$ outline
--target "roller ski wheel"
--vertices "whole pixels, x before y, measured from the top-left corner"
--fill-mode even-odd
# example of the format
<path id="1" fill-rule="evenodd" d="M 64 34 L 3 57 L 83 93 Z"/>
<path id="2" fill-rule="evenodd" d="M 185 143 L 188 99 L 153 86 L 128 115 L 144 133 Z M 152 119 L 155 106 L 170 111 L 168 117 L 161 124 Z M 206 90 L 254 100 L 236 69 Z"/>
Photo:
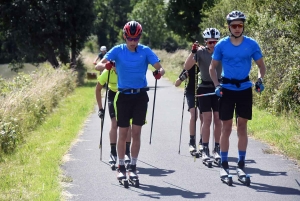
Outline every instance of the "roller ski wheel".
<path id="1" fill-rule="evenodd" d="M 250 177 L 250 175 L 246 174 L 243 169 L 242 169 L 238 167 L 237 167 L 236 171 L 237 171 L 238 180 L 242 183 L 247 186 L 250 186 L 251 182 Z"/>
<path id="2" fill-rule="evenodd" d="M 126 171 L 125 166 L 119 166 L 118 171 L 117 180 L 118 178 L 119 183 L 125 187 L 126 188 L 130 187 L 129 186 L 129 183 L 126 176 Z"/>
<path id="3" fill-rule="evenodd" d="M 227 170 L 223 168 L 221 168 L 220 173 L 220 178 L 222 182 L 227 184 L 228 186 L 232 186 L 233 182 L 232 177 L 233 176 L 229 174 L 229 170 L 227 168 Z"/>
<path id="4" fill-rule="evenodd" d="M 117 156 L 111 155 L 110 156 L 109 163 L 111 168 L 113 171 L 117 169 L 116 164 Z"/>
<path id="5" fill-rule="evenodd" d="M 191 145 L 190 143 L 189 148 L 189 150 L 190 154 L 194 157 L 199 158 L 200 156 L 196 149 L 196 145 Z"/>
<path id="6" fill-rule="evenodd" d="M 128 171 L 130 168 L 131 159 L 129 154 L 127 154 L 129 155 L 125 154 L 125 166 Z"/>

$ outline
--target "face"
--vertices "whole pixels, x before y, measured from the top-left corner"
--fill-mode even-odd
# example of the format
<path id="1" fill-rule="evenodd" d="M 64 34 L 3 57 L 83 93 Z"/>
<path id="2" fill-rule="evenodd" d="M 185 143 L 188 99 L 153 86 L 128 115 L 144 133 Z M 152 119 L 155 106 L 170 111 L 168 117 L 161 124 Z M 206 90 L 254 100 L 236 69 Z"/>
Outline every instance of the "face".
<path id="1" fill-rule="evenodd" d="M 216 44 L 218 41 L 218 40 L 214 38 L 209 38 L 211 39 L 208 39 L 205 41 L 207 46 L 210 50 L 214 50 L 214 48 Z"/>
<path id="2" fill-rule="evenodd" d="M 125 37 L 126 43 L 127 46 L 129 50 L 134 51 L 135 51 L 136 48 L 139 42 L 141 36 L 139 37 L 134 37 L 136 38 L 129 37 Z"/>
<path id="3" fill-rule="evenodd" d="M 230 32 L 235 36 L 240 36 L 243 32 L 244 25 L 243 21 L 232 21 L 229 26 Z"/>

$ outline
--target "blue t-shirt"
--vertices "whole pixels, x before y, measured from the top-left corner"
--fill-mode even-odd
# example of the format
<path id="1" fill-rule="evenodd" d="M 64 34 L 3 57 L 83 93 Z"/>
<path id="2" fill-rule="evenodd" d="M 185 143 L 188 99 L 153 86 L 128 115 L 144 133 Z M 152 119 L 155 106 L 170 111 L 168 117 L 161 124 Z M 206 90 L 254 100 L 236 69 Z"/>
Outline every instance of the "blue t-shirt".
<path id="1" fill-rule="evenodd" d="M 136 89 L 143 88 L 147 86 L 146 73 L 148 68 L 148 64 L 154 65 L 156 63 L 160 61 L 156 54 L 147 46 L 139 44 L 138 45 L 135 52 L 131 52 L 127 47 L 125 43 L 114 47 L 109 51 L 104 56 L 107 60 L 116 62 L 116 68 L 118 76 L 118 88 L 125 89 Z"/>
<path id="2" fill-rule="evenodd" d="M 247 36 L 243 36 L 243 40 L 241 44 L 237 46 L 233 45 L 230 40 L 230 37 L 226 37 L 222 39 L 216 44 L 212 58 L 215 60 L 222 62 L 222 72 L 221 76 L 230 79 L 234 79 L 241 80 L 245 79 L 249 75 L 251 68 L 252 58 L 255 62 L 263 57 L 261 50 L 257 42 L 253 39 Z M 237 91 L 246 89 L 253 86 L 252 85 L 251 81 L 246 82 L 242 83 L 239 89 L 235 84 L 221 84 L 224 88 Z"/>

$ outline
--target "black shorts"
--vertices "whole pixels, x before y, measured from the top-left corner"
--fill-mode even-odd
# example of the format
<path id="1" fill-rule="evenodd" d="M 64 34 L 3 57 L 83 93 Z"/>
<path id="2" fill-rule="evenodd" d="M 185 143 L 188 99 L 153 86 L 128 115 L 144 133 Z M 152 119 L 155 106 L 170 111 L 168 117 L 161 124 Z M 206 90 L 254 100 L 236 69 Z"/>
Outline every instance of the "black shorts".
<path id="1" fill-rule="evenodd" d="M 114 103 L 114 99 L 116 94 L 117 93 L 110 90 L 108 92 L 108 106 L 109 114 L 111 119 L 117 116 L 115 114 Z"/>
<path id="2" fill-rule="evenodd" d="M 219 116 L 220 120 L 229 120 L 233 118 L 234 111 L 236 112 L 236 116 L 244 118 L 250 120 L 252 119 L 252 102 L 253 104 L 252 97 L 252 88 L 250 88 L 240 91 L 236 91 L 225 89 L 223 87 L 222 92 L 223 93 L 221 98 L 219 98 Z"/>
<path id="3" fill-rule="evenodd" d="M 195 95 L 194 93 L 186 92 L 186 97 L 188 108 L 188 112 L 191 108 L 195 108 Z M 199 106 L 198 103 L 199 105 L 198 101 L 198 97 L 196 100 L 196 106 Z"/>
<path id="4" fill-rule="evenodd" d="M 200 111 L 203 112 L 211 112 L 211 111 L 215 112 L 219 111 L 218 107 L 218 96 L 216 95 L 211 95 L 209 96 L 205 96 L 199 97 L 199 101 Z M 202 94 L 211 93 L 215 92 L 215 88 L 209 87 L 200 87 L 197 89 L 197 93 L 198 95 Z"/>
<path id="5" fill-rule="evenodd" d="M 117 121 L 117 125 L 120 127 L 129 127 L 130 125 L 130 119 L 132 119 L 132 124 L 140 126 L 144 125 L 146 121 L 146 116 L 149 99 L 147 92 L 143 92 L 135 94 L 126 94 L 117 92 L 115 99 L 115 104 Z"/>

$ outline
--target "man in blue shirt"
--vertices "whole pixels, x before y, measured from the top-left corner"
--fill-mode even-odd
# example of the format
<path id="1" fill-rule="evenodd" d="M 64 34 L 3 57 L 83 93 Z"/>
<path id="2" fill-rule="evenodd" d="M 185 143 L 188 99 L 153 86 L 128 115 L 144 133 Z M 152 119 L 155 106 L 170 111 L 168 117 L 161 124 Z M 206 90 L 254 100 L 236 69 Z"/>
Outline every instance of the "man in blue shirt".
<path id="1" fill-rule="evenodd" d="M 215 92 L 219 97 L 219 116 L 222 122 L 222 131 L 220 141 L 221 157 L 222 167 L 221 171 L 226 170 L 227 174 L 229 169 L 228 162 L 229 139 L 232 129 L 232 122 L 234 110 L 236 112 L 237 118 L 238 148 L 239 153 L 238 166 L 239 169 L 244 170 L 245 162 L 245 158 L 248 140 L 247 133 L 247 121 L 252 119 L 252 83 L 249 79 L 249 75 L 251 68 L 252 59 L 255 61 L 258 67 L 258 79 L 255 85 L 257 92 L 262 92 L 264 89 L 263 80 L 266 70 L 261 50 L 257 42 L 251 38 L 243 35 L 244 25 L 246 18 L 242 12 L 238 11 L 233 11 L 227 15 L 228 27 L 231 35 L 222 39 L 216 44 L 212 59 L 210 66 L 210 75 L 216 88 Z M 216 71 L 216 67 L 221 62 L 222 64 L 222 79 L 219 83 Z"/>
<path id="2" fill-rule="evenodd" d="M 116 109 L 117 124 L 119 128 L 119 136 L 117 145 L 117 149 L 119 158 L 119 173 L 117 177 L 119 180 L 126 178 L 126 172 L 124 158 L 125 153 L 126 137 L 130 124 L 130 119 L 132 119 L 132 130 L 131 153 L 131 164 L 129 176 L 133 177 L 137 177 L 136 172 L 136 164 L 140 148 L 140 143 L 141 127 L 145 124 L 146 118 L 147 107 L 149 99 L 147 92 L 149 89 L 147 85 L 146 73 L 148 69 L 148 64 L 151 64 L 156 70 L 153 74 L 155 79 L 159 79 L 165 72 L 160 63 L 160 61 L 156 54 L 147 46 L 138 43 L 142 34 L 142 27 L 137 21 L 131 21 L 126 23 L 123 29 L 123 37 L 125 41 L 125 44 L 114 46 L 104 57 L 100 62 L 99 68 L 104 67 L 109 70 L 111 69 L 113 65 L 112 61 L 116 62 L 115 63 L 118 76 L 118 92 L 114 100 Z"/>

